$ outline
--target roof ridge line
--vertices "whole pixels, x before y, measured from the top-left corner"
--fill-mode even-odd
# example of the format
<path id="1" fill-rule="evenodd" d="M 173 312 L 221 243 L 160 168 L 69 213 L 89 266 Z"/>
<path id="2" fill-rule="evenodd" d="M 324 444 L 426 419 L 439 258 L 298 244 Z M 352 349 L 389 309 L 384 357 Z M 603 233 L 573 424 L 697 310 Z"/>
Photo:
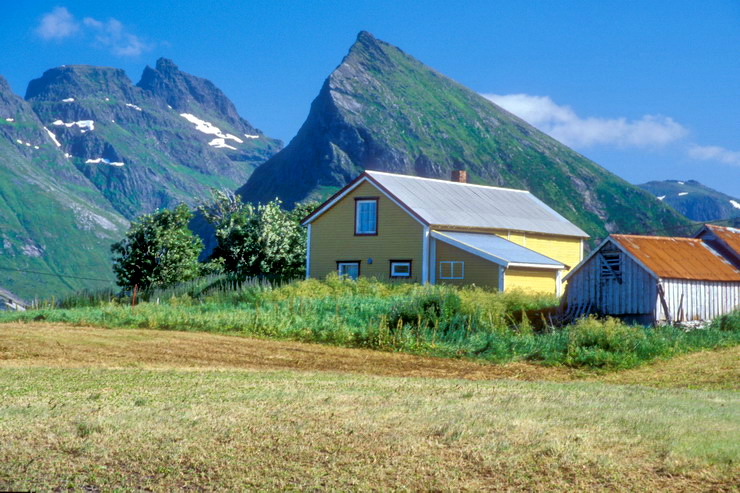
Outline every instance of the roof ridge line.
<path id="1" fill-rule="evenodd" d="M 627 234 L 610 234 L 611 237 L 618 238 L 643 238 L 648 239 L 671 240 L 688 240 L 692 242 L 704 241 L 698 238 L 681 237 L 669 236 L 645 235 Z"/>
<path id="2" fill-rule="evenodd" d="M 452 181 L 439 178 L 433 178 L 416 176 L 375 170 L 365 170 L 366 173 L 371 173 L 395 176 L 406 178 L 439 182 L 449 184 L 490 189 L 504 190 L 506 191 L 526 193 L 532 195 L 532 193 L 528 190 L 493 186 L 469 183 L 465 182 L 466 183 Z"/>

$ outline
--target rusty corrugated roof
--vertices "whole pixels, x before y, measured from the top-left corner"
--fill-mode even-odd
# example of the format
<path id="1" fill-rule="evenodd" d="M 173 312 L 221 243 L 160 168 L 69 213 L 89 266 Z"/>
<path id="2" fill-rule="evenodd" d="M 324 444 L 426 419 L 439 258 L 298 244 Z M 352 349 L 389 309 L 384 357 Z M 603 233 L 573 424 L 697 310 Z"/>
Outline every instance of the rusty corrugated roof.
<path id="1" fill-rule="evenodd" d="M 738 255 L 740 255 L 740 229 L 707 224 L 706 227 L 709 229 L 729 247 Z"/>
<path id="2" fill-rule="evenodd" d="M 660 278 L 666 278 L 717 281 L 731 281 L 740 282 L 740 271 L 733 266 L 724 258 L 699 239 L 690 238 L 623 235 L 615 234 L 610 236 L 649 269 Z"/>

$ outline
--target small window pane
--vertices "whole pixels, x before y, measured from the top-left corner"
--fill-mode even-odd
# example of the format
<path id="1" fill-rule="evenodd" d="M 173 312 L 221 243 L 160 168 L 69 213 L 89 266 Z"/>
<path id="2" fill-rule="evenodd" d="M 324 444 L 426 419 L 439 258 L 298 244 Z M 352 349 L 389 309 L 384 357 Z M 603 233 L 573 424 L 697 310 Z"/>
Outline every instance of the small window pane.
<path id="1" fill-rule="evenodd" d="M 377 231 L 377 204 L 376 200 L 358 200 L 356 203 L 356 234 L 375 234 Z"/>
<path id="2" fill-rule="evenodd" d="M 349 262 L 345 263 L 338 263 L 338 275 L 341 277 L 346 277 L 350 279 L 356 280 L 359 275 L 359 263 L 353 262 Z"/>
<path id="3" fill-rule="evenodd" d="M 391 262 L 391 277 L 410 277 L 411 273 L 411 262 Z"/>
<path id="4" fill-rule="evenodd" d="M 464 279 L 464 261 L 439 261 L 439 279 Z"/>

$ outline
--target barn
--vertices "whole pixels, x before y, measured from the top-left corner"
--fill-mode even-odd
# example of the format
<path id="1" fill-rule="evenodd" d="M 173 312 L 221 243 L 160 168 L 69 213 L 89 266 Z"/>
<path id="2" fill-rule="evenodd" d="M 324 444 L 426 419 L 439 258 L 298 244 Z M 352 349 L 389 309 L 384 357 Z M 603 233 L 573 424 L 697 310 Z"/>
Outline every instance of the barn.
<path id="1" fill-rule="evenodd" d="M 568 282 L 564 297 L 570 313 L 576 315 L 591 313 L 620 317 L 626 321 L 650 325 L 664 323 L 695 321 L 707 321 L 740 307 L 740 270 L 728 259 L 700 238 L 688 238 L 622 235 L 615 234 L 607 238 L 563 279 Z"/>

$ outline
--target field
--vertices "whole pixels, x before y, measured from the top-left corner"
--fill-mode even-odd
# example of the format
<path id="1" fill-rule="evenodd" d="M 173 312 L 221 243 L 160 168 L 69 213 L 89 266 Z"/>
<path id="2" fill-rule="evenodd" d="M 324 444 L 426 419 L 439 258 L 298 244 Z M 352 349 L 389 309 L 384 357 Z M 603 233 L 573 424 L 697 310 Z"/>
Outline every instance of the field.
<path id="1" fill-rule="evenodd" d="M 348 490 L 616 490 L 735 491 L 738 482 L 740 449 L 740 351 L 737 346 L 692 353 L 623 371 L 605 372 L 580 367 L 546 366 L 520 361 L 497 365 L 473 361 L 195 332 L 79 327 L 42 322 L 0 324 L 0 489 L 77 490 L 142 489 L 160 491 L 175 489 Z"/>
<path id="2" fill-rule="evenodd" d="M 355 282 L 335 277 L 322 281 L 301 281 L 275 287 L 258 283 L 224 288 L 218 279 L 204 279 L 168 290 L 142 293 L 133 307 L 130 299 L 103 295 L 79 296 L 23 313 L 0 313 L 0 322 L 40 321 L 110 328 L 137 328 L 205 332 L 272 339 L 310 342 L 353 348 L 364 348 L 418 355 L 443 357 L 493 363 L 534 362 L 549 366 L 609 371 L 632 368 L 653 361 L 697 351 L 740 345 L 740 311 L 728 316 L 701 330 L 687 331 L 679 327 L 667 326 L 652 328 L 626 325 L 615 319 L 583 319 L 564 327 L 555 327 L 548 318 L 558 300 L 553 297 L 531 295 L 516 291 L 500 293 L 480 289 L 383 283 L 365 278 Z"/>

